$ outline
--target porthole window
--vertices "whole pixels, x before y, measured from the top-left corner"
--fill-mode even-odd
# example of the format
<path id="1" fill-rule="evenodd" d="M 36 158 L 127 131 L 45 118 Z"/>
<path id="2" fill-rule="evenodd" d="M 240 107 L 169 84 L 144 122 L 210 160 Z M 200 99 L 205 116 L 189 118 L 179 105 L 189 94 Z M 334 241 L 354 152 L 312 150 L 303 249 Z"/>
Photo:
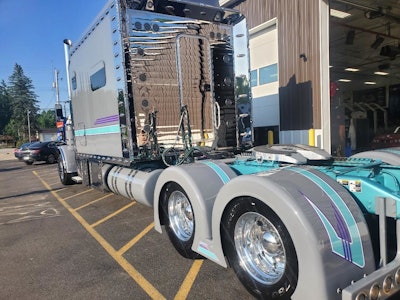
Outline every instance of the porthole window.
<path id="1" fill-rule="evenodd" d="M 71 80 L 71 84 L 72 90 L 76 90 L 77 88 L 77 81 L 76 74 L 77 73 L 73 72 Z"/>
<path id="2" fill-rule="evenodd" d="M 105 86 L 106 84 L 106 77 L 105 66 L 104 62 L 102 62 L 96 65 L 99 67 L 95 69 L 98 69 L 90 76 L 91 90 L 94 91 L 99 89 Z"/>

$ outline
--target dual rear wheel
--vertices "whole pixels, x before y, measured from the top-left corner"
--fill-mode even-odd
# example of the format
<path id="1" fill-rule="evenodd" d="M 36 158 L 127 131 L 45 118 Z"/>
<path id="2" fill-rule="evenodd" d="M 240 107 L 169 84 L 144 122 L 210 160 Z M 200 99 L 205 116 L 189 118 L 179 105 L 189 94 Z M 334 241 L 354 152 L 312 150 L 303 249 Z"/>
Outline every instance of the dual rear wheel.
<path id="1" fill-rule="evenodd" d="M 248 198 L 241 198 L 233 201 L 227 209 L 222 220 L 222 225 L 225 232 L 223 236 L 224 240 L 224 251 L 230 265 L 234 270 L 239 279 L 246 288 L 250 292 L 259 299 L 290 299 L 297 285 L 298 271 L 298 266 L 297 257 L 292 239 L 283 223 L 280 219 L 269 207 L 259 200 Z"/>
<path id="2" fill-rule="evenodd" d="M 233 201 L 228 207 L 221 222 L 224 250 L 229 263 L 242 283 L 252 294 L 261 299 L 290 299 L 297 285 L 298 269 L 297 257 L 293 243 L 283 223 L 275 213 L 262 202 L 255 199 L 241 198 Z M 172 182 L 167 185 L 163 195 L 162 208 L 164 223 L 168 236 L 176 250 L 183 256 L 190 259 L 202 258 L 199 254 L 192 250 L 195 228 L 195 215 L 189 198 L 181 186 Z"/>

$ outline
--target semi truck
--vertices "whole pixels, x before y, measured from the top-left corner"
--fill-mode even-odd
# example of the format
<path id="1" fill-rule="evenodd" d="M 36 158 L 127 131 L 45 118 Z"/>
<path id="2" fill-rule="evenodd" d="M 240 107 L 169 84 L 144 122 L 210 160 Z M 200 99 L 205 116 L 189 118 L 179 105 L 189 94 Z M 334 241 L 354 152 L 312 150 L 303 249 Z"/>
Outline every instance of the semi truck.
<path id="1" fill-rule="evenodd" d="M 58 166 L 60 180 L 65 185 L 79 183 L 123 196 L 153 208 L 155 230 L 166 233 L 175 249 L 186 259 L 207 259 L 225 268 L 232 268 L 242 284 L 256 299 L 357 299 L 388 299 L 400 291 L 400 150 L 396 148 L 365 152 L 346 158 L 332 157 L 327 151 L 307 145 L 256 145 L 252 144 L 251 99 L 249 76 L 248 38 L 245 17 L 238 11 L 221 7 L 217 0 L 110 0 L 78 42 L 64 41 L 71 115 L 65 127 L 66 145 L 60 146 Z"/>

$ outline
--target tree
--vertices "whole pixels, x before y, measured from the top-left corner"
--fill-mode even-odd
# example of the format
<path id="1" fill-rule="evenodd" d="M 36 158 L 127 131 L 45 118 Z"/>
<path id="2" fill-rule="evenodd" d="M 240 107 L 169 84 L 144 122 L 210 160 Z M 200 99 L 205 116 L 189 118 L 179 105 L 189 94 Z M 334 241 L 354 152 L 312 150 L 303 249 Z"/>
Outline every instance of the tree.
<path id="1" fill-rule="evenodd" d="M 16 127 L 18 128 L 19 134 L 18 139 L 28 140 L 28 117 L 32 129 L 37 129 L 35 120 L 39 109 L 38 104 L 37 95 L 35 94 L 33 85 L 31 79 L 26 76 L 21 66 L 15 63 L 13 74 L 9 78 L 9 87 L 8 89 L 12 107 L 12 118 Z"/>
<path id="2" fill-rule="evenodd" d="M 55 128 L 56 124 L 56 119 L 54 110 L 49 110 L 45 111 L 42 111 L 37 117 L 37 126 L 42 129 L 45 128 Z"/>
<path id="3" fill-rule="evenodd" d="M 21 134 L 19 128 L 14 119 L 10 119 L 8 123 L 7 124 L 4 129 L 4 133 L 7 135 L 13 136 L 16 140 Z"/>
<path id="4" fill-rule="evenodd" d="M 10 121 L 12 114 L 12 110 L 10 101 L 11 101 L 8 91 L 8 88 L 4 80 L 2 80 L 0 86 L 0 134 L 4 134 L 5 132 L 4 131 L 6 126 Z"/>
<path id="5" fill-rule="evenodd" d="M 249 82 L 246 76 L 242 75 L 237 77 L 236 78 L 235 94 L 237 95 L 240 95 L 242 97 L 239 97 L 238 102 L 239 103 L 248 103 L 249 101 L 250 87 Z"/>

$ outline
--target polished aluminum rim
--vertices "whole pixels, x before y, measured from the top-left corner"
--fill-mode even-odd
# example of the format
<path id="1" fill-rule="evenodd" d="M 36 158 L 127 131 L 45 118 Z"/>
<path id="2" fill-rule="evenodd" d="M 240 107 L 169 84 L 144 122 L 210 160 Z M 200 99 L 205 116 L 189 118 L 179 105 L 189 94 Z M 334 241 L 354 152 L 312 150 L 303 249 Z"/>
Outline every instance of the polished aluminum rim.
<path id="1" fill-rule="evenodd" d="M 236 224 L 234 234 L 234 239 L 237 253 L 242 265 L 255 280 L 263 284 L 271 285 L 279 281 L 284 274 L 286 263 L 286 255 L 282 240 L 276 228 L 269 220 L 259 213 L 253 212 L 248 212 L 241 215 Z"/>
<path id="2" fill-rule="evenodd" d="M 194 221 L 192 208 L 190 203 L 185 194 L 180 191 L 173 191 L 170 196 L 168 200 L 168 213 L 171 227 L 175 234 L 180 240 L 184 241 L 188 241 L 191 237 L 193 233 L 194 227 Z"/>

